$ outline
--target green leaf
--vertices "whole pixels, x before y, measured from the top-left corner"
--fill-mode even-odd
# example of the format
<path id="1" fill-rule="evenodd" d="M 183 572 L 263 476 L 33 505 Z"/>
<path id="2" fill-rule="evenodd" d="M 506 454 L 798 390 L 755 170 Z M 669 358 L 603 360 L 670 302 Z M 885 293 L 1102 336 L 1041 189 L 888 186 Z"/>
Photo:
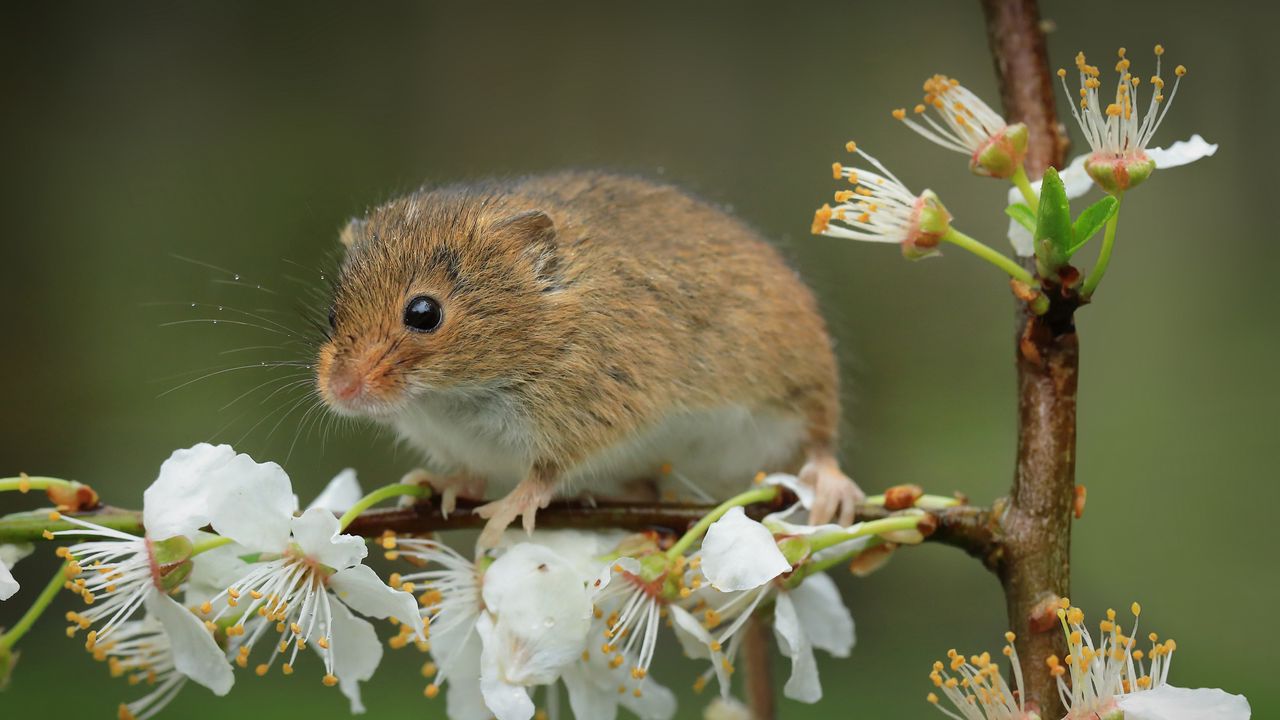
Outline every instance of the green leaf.
<path id="1" fill-rule="evenodd" d="M 1036 229 L 1034 235 L 1038 270 L 1047 277 L 1056 277 L 1058 268 L 1066 264 L 1070 256 L 1070 249 L 1075 243 L 1068 198 L 1063 184 L 1054 168 L 1049 168 L 1044 175 L 1040 195 Z"/>
<path id="2" fill-rule="evenodd" d="M 1076 220 L 1073 227 L 1074 245 L 1069 249 L 1068 254 L 1073 254 L 1086 244 L 1117 212 L 1119 204 L 1115 197 L 1107 196 L 1085 209 Z"/>
<path id="3" fill-rule="evenodd" d="M 1029 231 L 1034 234 L 1036 229 L 1036 215 L 1026 203 L 1019 202 L 1005 208 L 1005 214 Z"/>

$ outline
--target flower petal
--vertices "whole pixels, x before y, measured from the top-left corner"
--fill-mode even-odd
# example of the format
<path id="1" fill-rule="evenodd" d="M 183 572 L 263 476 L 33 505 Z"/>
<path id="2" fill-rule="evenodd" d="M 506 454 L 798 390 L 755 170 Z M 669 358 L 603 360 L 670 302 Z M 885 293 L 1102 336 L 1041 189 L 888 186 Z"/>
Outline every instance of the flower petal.
<path id="1" fill-rule="evenodd" d="M 579 572 L 566 560 L 549 549 L 531 542 L 512 547 L 495 561 L 484 574 L 483 597 L 486 608 L 496 617 L 492 641 L 485 645 L 503 648 L 503 675 L 505 680 L 526 685 L 553 683 L 562 667 L 578 660 L 585 645 L 592 617 L 592 604 Z"/>
<path id="2" fill-rule="evenodd" d="M 378 618 L 394 617 L 399 621 L 409 625 L 421 639 L 425 636 L 416 598 L 409 593 L 388 586 L 366 565 L 356 565 L 337 572 L 329 578 L 329 586 L 344 604 L 366 616 Z"/>
<path id="3" fill-rule="evenodd" d="M 234 679 L 230 665 L 226 657 L 200 619 L 168 595 L 155 591 L 147 594 L 145 604 L 147 611 L 162 624 L 170 642 L 174 665 L 177 671 L 208 688 L 218 695 L 225 695 L 232 687 Z"/>
<path id="4" fill-rule="evenodd" d="M 617 573 L 623 572 L 638 576 L 641 570 L 641 565 L 639 561 L 630 557 L 620 557 L 611 562 L 606 563 L 590 586 L 591 599 L 593 600 L 607 588 Z"/>
<path id="5" fill-rule="evenodd" d="M 352 615 L 342 603 L 331 603 L 331 622 L 329 628 L 334 665 L 334 673 L 339 681 L 339 688 L 349 700 L 351 713 L 360 714 L 366 711 L 362 703 L 359 683 L 371 679 L 383 656 L 383 648 L 371 623 Z M 318 653 L 320 646 L 314 645 Z"/>
<path id="6" fill-rule="evenodd" d="M 1189 689 L 1163 685 L 1152 690 L 1140 691 L 1121 696 L 1117 700 L 1126 720 L 1202 720 L 1208 718 L 1215 720 L 1248 720 L 1251 716 L 1251 708 L 1245 696 L 1231 694 L 1216 688 Z"/>
<path id="7" fill-rule="evenodd" d="M 713 639 L 701 623 L 690 613 L 674 603 L 668 607 L 675 628 L 687 653 L 692 649 L 699 654 L 690 654 L 691 657 L 710 657 L 722 695 L 727 697 L 730 690 L 730 679 L 728 671 L 722 661 L 723 656 L 722 652 L 710 650 Z M 703 648 L 706 654 L 696 650 L 699 647 Z"/>
<path id="8" fill-rule="evenodd" d="M 732 697 L 725 698 L 721 697 L 713 699 L 703 711 L 703 720 L 752 720 L 752 715 L 750 709 L 740 701 Z"/>
<path id="9" fill-rule="evenodd" d="M 669 720 L 674 717 L 677 707 L 677 701 L 674 692 L 650 678 L 645 680 L 641 688 L 641 697 L 636 697 L 632 691 L 619 696 L 622 706 L 642 720 Z"/>
<path id="10" fill-rule="evenodd" d="M 710 526 L 702 543 L 702 571 L 714 588 L 723 591 L 745 590 L 761 586 L 789 569 L 790 565 L 776 545 L 773 536 L 765 526 L 747 517 L 741 507 L 734 507 Z"/>
<path id="11" fill-rule="evenodd" d="M 820 573 L 808 577 L 799 586 L 785 593 L 794 608 L 802 629 L 812 645 L 838 658 L 848 657 L 856 641 L 854 620 L 844 603 L 835 582 L 826 574 Z"/>
<path id="12" fill-rule="evenodd" d="M 330 511 L 320 508 L 310 508 L 299 517 L 293 518 L 289 524 L 293 538 L 303 553 L 313 560 L 331 568 L 339 570 L 357 565 L 368 555 L 366 543 L 362 538 L 352 535 L 341 534 L 340 522 Z"/>
<path id="13" fill-rule="evenodd" d="M 1181 166 L 1214 155 L 1219 145 L 1207 143 L 1198 133 L 1186 140 L 1176 142 L 1166 148 L 1151 148 L 1146 151 L 1147 155 L 1155 164 L 1157 169 L 1166 169 Z"/>
<path id="14" fill-rule="evenodd" d="M 765 477 L 761 483 L 768 485 L 775 485 L 783 487 L 795 494 L 805 509 L 811 509 L 815 495 L 814 490 L 811 486 L 800 481 L 797 476 L 784 473 L 775 473 Z"/>
<path id="15" fill-rule="evenodd" d="M 255 551 L 283 552 L 288 542 L 288 520 L 292 515 L 294 500 L 289 479 L 281 467 L 274 463 L 257 463 L 247 455 L 237 453 L 228 445 L 214 446 L 202 443 L 186 450 L 178 450 L 162 464 L 159 476 L 144 493 L 144 524 L 150 537 L 162 540 L 177 535 L 190 535 L 208 523 L 220 533 Z"/>
<path id="16" fill-rule="evenodd" d="M 318 508 L 324 509 L 336 514 L 344 513 L 358 502 L 363 495 L 354 469 L 346 468 L 331 480 L 317 497 L 309 504 L 307 509 Z"/>
<path id="17" fill-rule="evenodd" d="M 822 692 L 812 645 L 803 627 L 798 613 L 789 593 L 784 592 L 777 595 L 774 618 L 774 629 L 780 651 L 793 662 L 790 676 L 784 687 L 784 695 L 789 698 L 808 703 L 814 703 L 821 699 Z"/>
<path id="18" fill-rule="evenodd" d="M 446 716 L 452 720 L 488 720 L 492 715 L 485 704 L 481 688 L 480 667 L 482 648 L 480 637 L 475 628 L 475 618 L 450 626 L 444 631 L 431 633 L 431 654 L 440 668 L 448 672 L 447 676 L 437 676 L 437 680 L 447 683 L 446 698 Z"/>
<path id="19" fill-rule="evenodd" d="M 193 557 L 193 568 L 185 587 L 183 599 L 188 606 L 195 606 L 214 598 L 239 579 L 246 575 L 251 566 L 239 557 L 250 553 L 242 546 L 233 543 L 218 547 Z M 197 533 L 196 541 L 214 536 L 203 533 Z"/>
<path id="20" fill-rule="evenodd" d="M 482 645 L 480 668 L 480 687 L 486 705 L 498 720 L 528 720 L 534 715 L 534 704 L 523 686 L 507 681 L 500 665 L 501 655 L 503 654 L 496 639 L 496 631 L 491 618 L 487 613 L 482 613 L 476 625 L 476 630 L 480 637 Z"/>
<path id="21" fill-rule="evenodd" d="M 586 663 L 572 663 L 562 671 L 561 677 L 568 692 L 570 707 L 574 718 L 590 718 L 594 720 L 612 720 L 616 718 L 619 699 L 619 694 L 614 687 L 603 687 L 595 681 L 591 667 Z"/>
<path id="22" fill-rule="evenodd" d="M 533 543 L 550 549 L 578 569 L 584 581 L 595 580 L 602 564 L 601 557 L 612 552 L 628 534 L 624 531 L 587 531 L 567 529 L 563 530 L 535 530 L 532 536 L 522 530 L 508 530 L 499 542 L 498 549 L 503 551 L 524 543 Z"/>
<path id="23" fill-rule="evenodd" d="M 0 601 L 6 600 L 13 596 L 20 589 L 20 585 L 14 578 L 8 568 L 4 564 L 0 563 Z"/>
<path id="24" fill-rule="evenodd" d="M 0 546 L 0 601 L 6 600 L 13 596 L 19 589 L 19 584 L 13 577 L 10 570 L 18 561 L 31 553 L 35 548 L 30 544 L 5 544 Z"/>

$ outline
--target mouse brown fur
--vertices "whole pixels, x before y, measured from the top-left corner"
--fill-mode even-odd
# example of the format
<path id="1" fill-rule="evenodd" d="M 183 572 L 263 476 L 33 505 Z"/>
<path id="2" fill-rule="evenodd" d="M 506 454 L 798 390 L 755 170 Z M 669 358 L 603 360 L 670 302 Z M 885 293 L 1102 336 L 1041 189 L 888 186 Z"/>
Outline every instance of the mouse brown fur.
<path id="1" fill-rule="evenodd" d="M 797 471 L 818 490 L 813 515 L 818 522 L 837 515 L 847 525 L 860 492 L 839 470 L 834 454 L 840 412 L 837 371 L 831 342 L 811 292 L 768 243 L 735 217 L 670 185 L 594 171 L 565 173 L 427 189 L 385 203 L 341 233 L 347 252 L 334 295 L 331 334 L 319 353 L 316 383 L 333 410 L 382 422 L 423 453 L 447 495 L 497 488 L 508 493 L 480 510 L 489 520 L 486 543 L 520 515 L 531 528 L 535 512 L 557 494 L 621 495 L 640 481 L 676 474 L 718 500 L 740 491 L 756 471 Z M 407 305 L 425 296 L 439 308 L 439 326 L 425 331 L 405 326 Z"/>

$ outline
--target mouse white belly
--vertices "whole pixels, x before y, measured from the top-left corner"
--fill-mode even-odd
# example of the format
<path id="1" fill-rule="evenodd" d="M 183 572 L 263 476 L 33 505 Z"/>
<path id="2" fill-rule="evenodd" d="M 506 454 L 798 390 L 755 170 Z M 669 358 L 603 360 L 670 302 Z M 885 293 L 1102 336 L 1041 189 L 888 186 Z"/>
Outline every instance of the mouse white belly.
<path id="1" fill-rule="evenodd" d="M 715 499 L 722 499 L 749 488 L 753 476 L 759 471 L 793 471 L 805 433 L 805 421 L 798 415 L 728 404 L 722 407 L 672 413 L 647 429 L 632 434 L 565 471 L 562 495 L 587 494 L 604 497 L 623 495 L 632 482 L 649 478 L 660 479 L 663 495 L 690 500 L 701 499 L 680 478 Z M 531 427 L 512 404 L 496 391 L 428 397 L 392 421 L 401 438 L 425 454 L 429 470 L 444 473 L 464 472 L 486 480 L 489 498 L 502 496 L 528 475 L 534 460 Z M 663 477 L 661 468 L 668 463 L 675 472 Z"/>

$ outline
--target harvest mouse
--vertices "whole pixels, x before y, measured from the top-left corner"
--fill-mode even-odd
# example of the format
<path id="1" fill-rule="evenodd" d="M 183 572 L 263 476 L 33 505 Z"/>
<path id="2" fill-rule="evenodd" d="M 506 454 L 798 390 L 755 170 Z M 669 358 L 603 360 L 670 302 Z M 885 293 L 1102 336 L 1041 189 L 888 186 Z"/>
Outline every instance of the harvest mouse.
<path id="1" fill-rule="evenodd" d="M 480 542 L 491 545 L 516 517 L 532 530 L 536 512 L 557 495 L 623 496 L 639 482 L 657 483 L 671 467 L 717 501 L 742 491 L 758 471 L 795 471 L 817 491 L 811 521 L 850 523 L 862 493 L 840 470 L 835 457 L 839 407 L 837 371 L 829 337 L 812 294 L 772 247 L 736 218 L 674 187 L 631 177 L 591 172 L 565 173 L 420 190 L 380 206 L 341 232 L 346 251 L 330 312 L 330 332 L 317 357 L 317 388 L 332 411 L 385 423 L 424 455 L 449 506 L 457 493 L 481 497 L 487 488 L 506 494 L 477 510 L 488 522 Z"/>

